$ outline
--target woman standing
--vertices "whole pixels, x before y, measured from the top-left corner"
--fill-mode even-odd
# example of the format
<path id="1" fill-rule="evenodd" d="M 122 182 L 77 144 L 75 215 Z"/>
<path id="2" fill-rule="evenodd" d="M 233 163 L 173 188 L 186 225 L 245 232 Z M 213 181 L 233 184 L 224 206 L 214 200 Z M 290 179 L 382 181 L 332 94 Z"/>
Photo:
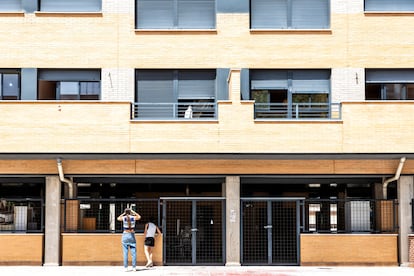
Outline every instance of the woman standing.
<path id="1" fill-rule="evenodd" d="M 136 248 L 135 229 L 136 221 L 140 220 L 141 216 L 137 213 L 131 209 L 126 208 L 122 214 L 118 216 L 117 220 L 122 222 L 123 228 L 122 240 L 123 254 L 123 263 L 125 271 L 128 271 L 128 249 L 131 253 L 132 263 L 132 267 L 133 271 L 136 271 Z"/>
<path id="2" fill-rule="evenodd" d="M 154 218 L 150 218 L 150 221 L 145 225 L 144 232 L 145 241 L 144 242 L 144 252 L 147 259 L 147 262 L 146 267 L 152 267 L 153 265 L 152 256 L 152 252 L 155 245 L 155 234 L 161 234 L 161 232 L 159 228 L 152 222 Z"/>

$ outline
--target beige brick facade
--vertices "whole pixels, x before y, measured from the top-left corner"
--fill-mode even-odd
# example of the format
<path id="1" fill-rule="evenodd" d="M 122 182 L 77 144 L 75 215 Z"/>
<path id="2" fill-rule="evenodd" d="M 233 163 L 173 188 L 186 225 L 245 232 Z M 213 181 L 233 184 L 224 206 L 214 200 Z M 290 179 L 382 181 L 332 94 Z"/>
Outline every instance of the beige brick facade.
<path id="1" fill-rule="evenodd" d="M 102 12 L 72 13 L 68 12 L 0 13 L 0 68 L 49 69 L 101 69 L 101 98 L 96 101 L 68 101 L 46 100 L 0 101 L 0 153 L 6 157 L 0 160 L 0 176 L 54 177 L 58 188 L 60 184 L 56 164 L 56 157 L 66 156 L 63 162 L 66 174 L 80 178 L 95 177 L 149 177 L 233 177 L 238 180 L 233 184 L 240 197 L 240 177 L 295 177 L 303 182 L 306 177 L 376 177 L 376 183 L 395 174 L 400 156 L 414 155 L 414 114 L 413 101 L 365 101 L 365 69 L 390 68 L 414 68 L 414 37 L 410 26 L 414 26 L 414 13 L 364 13 L 364 0 L 330 0 L 330 29 L 251 30 L 249 13 L 217 13 L 216 28 L 210 30 L 136 29 L 135 0 L 102 0 Z M 228 99 L 217 101 L 217 116 L 206 120 L 176 119 L 143 120 L 134 118 L 137 69 L 211 69 L 228 68 Z M 255 119 L 254 100 L 241 100 L 243 69 L 325 69 L 331 71 L 330 102 L 342 104 L 335 118 L 308 120 L 287 119 L 279 120 Z M 301 263 L 307 265 L 341 264 L 398 265 L 398 232 L 387 235 L 301 235 Z M 78 249 L 89 245 L 91 240 L 87 236 L 67 234 L 61 240 L 40 236 L 32 237 L 36 241 L 34 254 L 29 261 L 36 264 L 42 262 L 43 238 L 46 245 L 53 244 L 66 264 L 80 264 Z M 119 263 L 119 247 L 115 255 L 105 258 L 106 251 L 90 250 L 89 264 Z M 110 247 L 117 242 L 114 235 L 108 238 L 98 234 L 92 240 L 104 240 L 103 246 Z M 401 174 L 414 175 L 414 161 L 408 157 Z M 410 263 L 414 262 L 414 240 L 410 237 Z M 356 255 L 354 249 L 361 245 L 366 246 Z M 162 264 L 162 258 L 158 251 L 156 262 Z M 13 255 L 9 263 L 21 261 Z M 315 248 L 322 248 L 327 244 L 326 249 L 315 253 Z M 57 219 L 45 227 L 59 224 Z M 225 190 L 223 182 L 220 193 Z"/>

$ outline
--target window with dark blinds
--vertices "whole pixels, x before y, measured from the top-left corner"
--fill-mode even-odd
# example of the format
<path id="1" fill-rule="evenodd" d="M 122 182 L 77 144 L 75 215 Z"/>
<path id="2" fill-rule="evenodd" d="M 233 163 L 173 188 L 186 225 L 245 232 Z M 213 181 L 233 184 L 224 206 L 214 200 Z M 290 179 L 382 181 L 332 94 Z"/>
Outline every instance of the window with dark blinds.
<path id="1" fill-rule="evenodd" d="M 216 70 L 199 70 L 137 70 L 137 96 L 139 102 L 164 103 L 176 102 L 179 99 L 214 99 L 216 91 L 215 86 L 216 74 Z"/>
<path id="2" fill-rule="evenodd" d="M 388 11 L 392 12 L 393 11 L 414 11 L 414 1 L 412 0 L 365 0 L 365 11 L 384 11 L 384 12 Z"/>
<path id="3" fill-rule="evenodd" d="M 250 12 L 252 29 L 326 29 L 330 27 L 330 0 L 251 0 Z"/>
<path id="4" fill-rule="evenodd" d="M 216 7 L 215 0 L 136 0 L 136 24 L 138 29 L 214 29 L 216 22 Z"/>

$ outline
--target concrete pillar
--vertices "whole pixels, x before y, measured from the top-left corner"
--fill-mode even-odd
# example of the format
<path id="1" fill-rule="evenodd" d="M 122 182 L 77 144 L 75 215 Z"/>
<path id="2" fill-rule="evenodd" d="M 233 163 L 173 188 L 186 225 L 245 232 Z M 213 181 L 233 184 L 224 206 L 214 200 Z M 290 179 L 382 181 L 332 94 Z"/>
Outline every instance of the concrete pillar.
<path id="1" fill-rule="evenodd" d="M 58 176 L 46 176 L 45 211 L 45 251 L 44 266 L 58 266 L 60 262 L 60 213 L 61 183 Z"/>
<path id="2" fill-rule="evenodd" d="M 411 234 L 412 218 L 411 199 L 414 198 L 414 176 L 401 176 L 397 183 L 398 187 L 399 212 L 398 216 L 399 226 L 399 247 L 400 265 L 409 265 L 409 235 Z"/>
<path id="3" fill-rule="evenodd" d="M 240 176 L 227 176 L 225 186 L 226 208 L 226 266 L 240 266 L 240 203 Z"/>

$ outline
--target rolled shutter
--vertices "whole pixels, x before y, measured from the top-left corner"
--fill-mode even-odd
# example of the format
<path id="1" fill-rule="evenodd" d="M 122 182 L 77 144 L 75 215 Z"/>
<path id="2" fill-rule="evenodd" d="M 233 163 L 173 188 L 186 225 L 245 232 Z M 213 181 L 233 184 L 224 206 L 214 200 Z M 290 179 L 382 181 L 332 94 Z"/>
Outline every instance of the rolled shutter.
<path id="1" fill-rule="evenodd" d="M 216 12 L 215 4 L 215 0 L 178 0 L 178 5 L 177 9 L 178 15 L 178 28 L 189 29 L 211 29 L 215 28 L 215 16 Z"/>
<path id="2" fill-rule="evenodd" d="M 216 74 L 215 70 L 179 70 L 178 77 L 178 99 L 215 99 L 215 84 Z"/>
<path id="3" fill-rule="evenodd" d="M 283 70 L 252 70 L 251 77 L 251 89 L 256 90 L 267 89 L 271 90 L 288 89 L 288 78 L 287 71 Z"/>
<path id="4" fill-rule="evenodd" d="M 330 70 L 294 70 L 292 76 L 292 93 L 330 93 Z"/>
<path id="5" fill-rule="evenodd" d="M 174 27 L 174 9 L 174 1 L 168 0 L 137 0 L 136 15 L 137 13 L 137 28 L 142 29 L 150 28 L 161 29 L 166 28 L 166 29 Z"/>
<path id="6" fill-rule="evenodd" d="M 251 0 L 251 29 L 286 29 L 288 20 L 288 0 Z"/>
<path id="7" fill-rule="evenodd" d="M 100 12 L 102 9 L 102 0 L 40 0 L 40 10 L 48 12 Z"/>
<path id="8" fill-rule="evenodd" d="M 292 0 L 292 28 L 301 29 L 318 29 L 329 28 L 330 22 L 330 15 L 329 0 Z"/>
<path id="9" fill-rule="evenodd" d="M 174 83 L 173 78 L 174 74 L 172 70 L 139 70 L 137 73 L 137 100 L 139 105 L 138 110 L 139 117 L 144 118 L 173 118 L 175 115 L 175 107 L 176 99 L 173 92 Z"/>
<path id="10" fill-rule="evenodd" d="M 101 74 L 100 70 L 85 70 L 81 69 L 77 70 L 69 69 L 40 69 L 38 77 L 39 80 L 56 81 L 101 81 Z"/>
<path id="11" fill-rule="evenodd" d="M 0 11 L 22 11 L 22 9 L 21 0 L 1 0 L 0 3 Z"/>
<path id="12" fill-rule="evenodd" d="M 388 70 L 384 69 L 368 69 L 366 72 L 366 83 L 414 83 L 414 69 L 392 69 Z"/>
<path id="13" fill-rule="evenodd" d="M 173 70 L 139 70 L 137 73 L 137 96 L 138 102 L 143 103 L 171 103 L 176 102 L 173 91 Z"/>
<path id="14" fill-rule="evenodd" d="M 414 11 L 414 1 L 412 0 L 391 0 L 393 1 L 387 0 L 365 0 L 365 11 Z"/>

